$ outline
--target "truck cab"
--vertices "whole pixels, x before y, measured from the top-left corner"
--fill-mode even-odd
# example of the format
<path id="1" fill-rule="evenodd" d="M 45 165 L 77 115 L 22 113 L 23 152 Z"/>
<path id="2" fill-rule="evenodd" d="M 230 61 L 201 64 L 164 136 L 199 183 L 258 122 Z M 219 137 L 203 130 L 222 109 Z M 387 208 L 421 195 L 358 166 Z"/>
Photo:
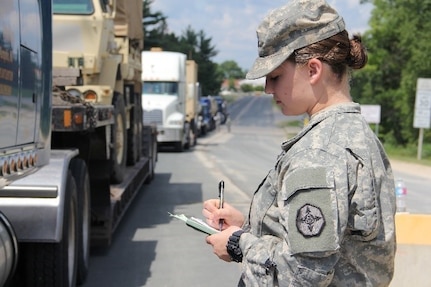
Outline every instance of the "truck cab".
<path id="1" fill-rule="evenodd" d="M 144 110 L 144 124 L 153 124 L 157 125 L 157 141 L 159 146 L 172 146 L 178 151 L 182 151 L 190 146 L 190 138 L 191 128 L 186 116 L 186 95 L 187 91 L 186 78 L 186 55 L 181 53 L 155 50 L 157 51 L 146 51 L 142 52 L 142 80 L 143 84 L 142 93 L 142 106 Z"/>
<path id="2" fill-rule="evenodd" d="M 48 3 L 42 10 L 40 1 L 2 0 L 0 14 L 0 148 L 0 248 L 2 256 L 0 256 L 0 286 L 10 280 L 17 265 L 18 255 L 18 239 L 26 237 L 26 227 L 20 220 L 27 216 L 18 213 L 24 213 L 25 209 L 20 210 L 16 208 L 26 201 L 30 203 L 40 197 L 54 191 L 49 181 L 35 189 L 25 189 L 26 179 L 35 174 L 50 163 L 51 91 L 51 53 L 42 53 L 52 49 L 51 42 L 51 7 Z M 34 228 L 39 228 L 42 222 L 35 222 Z"/>

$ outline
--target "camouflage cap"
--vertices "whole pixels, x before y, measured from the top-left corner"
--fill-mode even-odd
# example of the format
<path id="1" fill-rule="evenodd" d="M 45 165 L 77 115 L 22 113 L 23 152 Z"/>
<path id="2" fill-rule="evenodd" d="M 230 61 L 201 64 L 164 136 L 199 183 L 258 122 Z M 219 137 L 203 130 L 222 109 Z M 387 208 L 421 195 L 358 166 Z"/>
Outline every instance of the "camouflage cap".
<path id="1" fill-rule="evenodd" d="M 265 76 L 274 70 L 279 66 L 296 50 L 330 37 L 344 30 L 345 26 L 343 18 L 324 0 L 292 0 L 286 5 L 272 11 L 268 14 L 257 28 L 258 48 L 259 58 L 256 59 L 252 67 L 246 75 L 246 79 L 257 79 Z"/>

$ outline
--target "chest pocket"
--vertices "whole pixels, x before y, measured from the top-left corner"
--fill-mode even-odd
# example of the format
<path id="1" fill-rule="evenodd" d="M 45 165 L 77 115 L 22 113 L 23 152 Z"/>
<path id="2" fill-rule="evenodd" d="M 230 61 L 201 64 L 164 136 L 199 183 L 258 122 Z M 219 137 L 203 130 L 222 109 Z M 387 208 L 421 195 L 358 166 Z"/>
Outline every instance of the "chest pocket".
<path id="1" fill-rule="evenodd" d="M 350 209 L 348 227 L 351 235 L 355 238 L 362 241 L 368 241 L 374 239 L 378 233 L 379 221 L 378 204 L 375 180 L 368 168 L 359 163 L 357 167 L 356 176 L 357 187 L 352 196 L 350 205 Z"/>
<path id="2" fill-rule="evenodd" d="M 253 199 L 250 209 L 249 216 L 249 220 L 251 228 L 251 232 L 257 236 L 262 236 L 263 221 L 268 214 L 268 210 L 272 207 L 275 201 L 276 197 L 276 182 L 274 182 L 275 178 L 276 178 L 275 171 L 271 170 L 261 184 L 255 193 Z"/>
<path id="3" fill-rule="evenodd" d="M 288 227 L 288 244 L 293 254 L 305 252 L 315 252 L 334 251 L 339 247 L 337 198 L 334 189 L 334 180 L 333 173 L 324 167 L 316 167 L 314 168 L 304 168 L 293 172 L 284 179 L 278 202 L 281 212 L 280 220 Z"/>

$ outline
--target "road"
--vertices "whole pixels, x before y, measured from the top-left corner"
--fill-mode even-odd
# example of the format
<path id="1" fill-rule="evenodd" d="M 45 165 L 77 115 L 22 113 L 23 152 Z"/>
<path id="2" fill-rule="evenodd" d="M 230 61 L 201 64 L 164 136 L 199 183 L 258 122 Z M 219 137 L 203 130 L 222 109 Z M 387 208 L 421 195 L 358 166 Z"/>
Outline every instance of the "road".
<path id="1" fill-rule="evenodd" d="M 219 260 L 205 242 L 205 235 L 193 230 L 178 220 L 169 217 L 168 212 L 201 217 L 202 202 L 207 199 L 217 197 L 217 186 L 220 179 L 225 180 L 226 200 L 246 213 L 251 196 L 263 177 L 272 166 L 280 150 L 280 143 L 297 130 L 293 128 L 285 129 L 277 128 L 277 123 L 287 119 L 272 107 L 270 96 L 244 97 L 231 105 L 230 110 L 232 126 L 229 133 L 226 125 L 198 140 L 198 145 L 191 150 L 182 153 L 166 152 L 159 153 L 155 179 L 151 184 L 144 186 L 127 213 L 115 234 L 110 249 L 93 249 L 90 260 L 90 270 L 88 280 L 84 286 L 125 286 L 129 287 L 146 286 L 207 286 L 236 286 L 240 273 L 239 265 L 235 263 L 226 263 Z M 409 187 L 408 208 L 417 212 L 431 213 L 430 206 L 431 173 L 419 167 L 396 162 L 393 166 L 397 176 L 402 176 Z M 421 172 L 415 172 L 413 168 L 420 168 Z"/>
<path id="2" fill-rule="evenodd" d="M 402 162 L 395 160 L 391 160 L 391 163 L 394 170 L 394 175 L 396 179 L 401 179 L 405 182 L 407 189 L 406 204 L 407 208 L 407 212 L 417 214 L 431 214 L 431 167 L 421 165 Z"/>

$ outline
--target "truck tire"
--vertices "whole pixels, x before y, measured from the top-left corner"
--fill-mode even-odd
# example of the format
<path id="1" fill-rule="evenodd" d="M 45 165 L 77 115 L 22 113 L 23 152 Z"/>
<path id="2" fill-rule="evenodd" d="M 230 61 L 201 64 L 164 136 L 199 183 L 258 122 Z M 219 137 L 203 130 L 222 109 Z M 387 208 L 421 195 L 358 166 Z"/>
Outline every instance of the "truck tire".
<path id="1" fill-rule="evenodd" d="M 179 150 L 181 151 L 190 149 L 191 145 L 191 128 L 189 123 L 185 123 L 184 126 L 185 140 L 185 142 L 183 146 L 183 150 Z"/>
<path id="2" fill-rule="evenodd" d="M 139 100 L 138 104 L 140 107 L 138 110 L 138 141 L 137 145 L 138 149 L 137 157 L 137 161 L 139 161 L 143 155 L 142 153 L 143 139 L 143 113 L 142 104 L 140 100 Z M 140 96 L 142 95 L 138 94 L 138 98 L 142 97 Z"/>
<path id="3" fill-rule="evenodd" d="M 196 123 L 193 118 L 193 120 L 191 122 L 190 127 L 191 125 L 192 137 L 192 146 L 196 146 L 197 144 L 198 131 Z"/>
<path id="4" fill-rule="evenodd" d="M 204 136 L 206 135 L 208 131 L 207 132 L 207 127 L 204 125 L 202 125 L 201 130 L 201 135 Z"/>
<path id="5" fill-rule="evenodd" d="M 184 145 L 184 149 L 187 150 L 189 150 L 191 146 L 191 131 L 190 128 L 187 132 L 186 141 Z"/>
<path id="6" fill-rule="evenodd" d="M 130 112 L 130 124 L 131 124 L 130 128 L 127 132 L 127 144 L 128 142 L 127 151 L 127 165 L 133 165 L 140 160 L 140 152 L 141 148 L 139 144 L 142 139 L 142 123 L 142 119 L 143 120 L 139 111 L 142 107 L 138 106 L 137 97 L 135 93 L 134 105 Z"/>
<path id="7" fill-rule="evenodd" d="M 112 165 L 111 182 L 117 184 L 122 182 L 124 177 L 126 165 L 127 155 L 127 139 L 126 120 L 126 116 L 124 100 L 122 95 L 118 93 L 114 93 L 113 103 L 114 107 L 114 123 L 111 135 L 111 163 Z"/>
<path id="8" fill-rule="evenodd" d="M 77 196 L 78 212 L 77 217 L 78 221 L 77 228 L 77 244 L 78 242 L 77 251 L 77 284 L 80 285 L 84 283 L 87 277 L 89 267 L 90 253 L 90 237 L 91 217 L 90 213 L 91 205 L 91 197 L 89 176 L 87 166 L 83 159 L 75 158 L 71 160 L 70 168 L 76 183 L 77 191 Z"/>
<path id="9" fill-rule="evenodd" d="M 184 150 L 184 145 L 182 141 L 178 141 L 180 142 L 175 142 L 175 151 L 178 152 L 183 152 Z"/>
<path id="10" fill-rule="evenodd" d="M 41 287 L 52 286 L 50 287 L 60 286 L 69 287 L 76 286 L 77 254 L 77 195 L 76 184 L 70 171 L 67 178 L 65 198 L 63 222 L 62 237 L 61 241 L 57 243 L 33 243 L 28 245 L 24 254 L 27 256 L 26 261 L 26 273 L 24 286 Z"/>
<path id="11" fill-rule="evenodd" d="M 145 184 L 149 184 L 154 178 L 155 174 L 155 168 L 158 154 L 157 153 L 157 136 L 155 130 L 155 128 L 151 126 L 143 126 L 142 130 L 142 134 L 141 149 L 143 156 L 147 157 L 149 160 L 149 173 L 147 177 L 144 182 Z"/>
<path id="12" fill-rule="evenodd" d="M 10 286 L 8 284 L 13 277 L 17 265 L 18 259 L 18 244 L 16 236 L 13 228 L 11 224 L 5 215 L 0 211 L 0 254 L 2 254 L 2 258 L 0 258 L 1 265 L 0 274 L 0 286 Z"/>
<path id="13" fill-rule="evenodd" d="M 155 176 L 155 168 L 157 160 L 157 142 L 158 141 L 154 140 L 154 143 L 150 142 L 150 154 L 151 156 L 149 158 L 149 172 L 148 176 L 144 182 L 145 184 L 149 184 L 151 183 Z"/>
<path id="14" fill-rule="evenodd" d="M 150 159 L 149 164 L 149 172 L 147 177 L 144 182 L 144 184 L 150 184 L 154 178 L 154 174 L 155 174 L 154 169 L 154 167 L 155 169 L 154 164 L 152 159 Z"/>

